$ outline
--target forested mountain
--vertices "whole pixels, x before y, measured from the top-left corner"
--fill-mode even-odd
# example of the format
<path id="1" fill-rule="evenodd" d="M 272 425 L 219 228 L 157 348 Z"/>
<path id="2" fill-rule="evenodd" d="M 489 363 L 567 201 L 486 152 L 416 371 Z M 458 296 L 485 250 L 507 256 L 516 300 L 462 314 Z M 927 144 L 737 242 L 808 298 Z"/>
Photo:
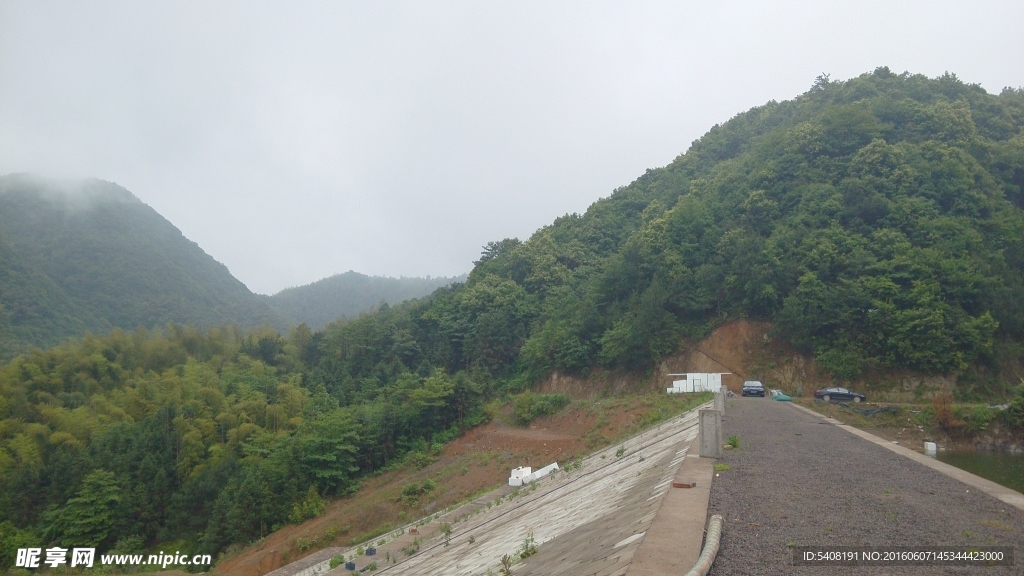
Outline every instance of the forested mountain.
<path id="1" fill-rule="evenodd" d="M 103 181 L 63 182 L 25 175 L 0 176 L 0 356 L 6 357 L 31 345 L 49 347 L 71 336 L 83 336 L 86 330 L 102 333 L 114 327 L 130 328 L 159 326 L 171 322 L 208 327 L 231 323 L 252 327 L 268 321 L 283 328 L 286 323 L 265 303 L 163 217 L 119 185 Z"/>
<path id="2" fill-rule="evenodd" d="M 346 493 L 360 477 L 401 458 L 428 459 L 439 443 L 483 419 L 481 406 L 488 398 L 524 390 L 554 370 L 584 375 L 595 369 L 644 372 L 683 343 L 734 317 L 752 317 L 773 322 L 775 335 L 810 353 L 840 380 L 893 369 L 932 373 L 964 373 L 988 383 L 957 394 L 1006 394 L 1019 377 L 1024 326 L 1024 91 L 1007 89 L 996 96 L 947 74 L 934 79 L 881 69 L 841 83 L 822 78 L 796 99 L 756 107 L 714 128 L 666 167 L 649 171 L 579 214 L 560 217 L 524 242 L 512 238 L 488 244 L 466 282 L 437 289 L 432 295 L 334 322 L 316 333 L 301 325 L 285 336 L 268 331 L 166 329 L 165 333 L 119 331 L 19 357 L 0 370 L 0 537 L 0 563 L 18 542 L 69 543 L 134 550 L 173 541 L 176 550 L 214 552 L 236 542 L 248 542 L 317 508 L 320 496 Z M 1009 426 L 1024 427 L 1024 390 L 1002 414 Z M 45 297 L 60 303 L 78 292 L 56 281 Z M 50 240 L 50 250 L 79 254 Z M 36 265 L 27 256 L 7 266 Z"/>
<path id="3" fill-rule="evenodd" d="M 855 378 L 869 370 L 907 369 L 934 374 L 1020 363 L 1024 321 L 1024 91 L 1008 89 L 994 96 L 949 74 L 935 79 L 881 69 L 841 83 L 819 78 L 811 90 L 793 100 L 756 107 L 713 129 L 665 168 L 653 169 L 580 214 L 562 216 L 524 242 L 513 239 L 490 243 L 465 284 L 432 298 L 326 329 L 317 373 L 342 396 L 360 388 L 368 377 L 384 383 L 405 369 L 442 366 L 449 371 L 474 368 L 528 383 L 555 370 L 582 374 L 595 366 L 643 370 L 677 349 L 683 337 L 698 337 L 725 319 L 742 316 L 774 321 L 776 334 L 817 357 L 838 379 Z M 988 370 L 988 377 L 1006 384 L 1017 380 Z"/>
<path id="4" fill-rule="evenodd" d="M 305 323 L 313 329 L 318 330 L 340 317 L 354 317 L 384 302 L 392 305 L 405 300 L 426 296 L 439 287 L 465 281 L 467 276 L 426 278 L 408 277 L 397 278 L 369 276 L 352 271 L 348 271 L 306 285 L 285 289 L 269 298 L 269 304 L 294 324 Z"/>
<path id="5" fill-rule="evenodd" d="M 87 331 L 100 332 L 109 330 L 109 324 L 96 317 L 91 311 L 77 304 L 48 276 L 24 261 L 20 253 L 7 244 L 4 238 L 0 235 L 0 358 L 7 359 L 31 345 L 41 347 L 52 346 L 65 337 L 84 335 Z"/>

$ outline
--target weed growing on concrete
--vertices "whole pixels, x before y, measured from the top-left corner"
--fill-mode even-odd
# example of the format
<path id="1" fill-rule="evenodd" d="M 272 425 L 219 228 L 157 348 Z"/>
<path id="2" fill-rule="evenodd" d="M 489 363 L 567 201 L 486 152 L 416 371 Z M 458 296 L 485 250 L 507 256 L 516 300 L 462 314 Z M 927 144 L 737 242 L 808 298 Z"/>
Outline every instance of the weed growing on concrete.
<path id="1" fill-rule="evenodd" d="M 503 567 L 499 570 L 499 574 L 503 576 L 511 576 L 512 574 L 511 568 L 514 562 L 513 558 L 507 554 L 501 557 L 499 561 Z"/>
<path id="2" fill-rule="evenodd" d="M 470 535 L 468 539 L 469 544 L 471 544 L 475 543 L 475 537 L 472 535 Z"/>
<path id="3" fill-rule="evenodd" d="M 717 471 L 726 471 L 731 469 L 731 466 L 727 464 L 721 463 L 719 463 L 714 465 L 714 470 Z"/>
<path id="4" fill-rule="evenodd" d="M 440 529 L 445 537 L 445 547 L 450 546 L 450 539 L 452 531 L 452 527 L 450 523 L 445 522 L 440 525 Z"/>
<path id="5" fill-rule="evenodd" d="M 620 445 L 616 451 L 615 455 L 617 458 L 622 457 L 625 453 L 626 449 L 625 449 L 624 445 Z"/>
<path id="6" fill-rule="evenodd" d="M 536 554 L 537 552 L 537 547 L 533 532 L 531 531 L 526 536 L 518 552 L 520 557 L 524 559 Z"/>
<path id="7" fill-rule="evenodd" d="M 737 435 L 732 435 L 727 439 L 727 444 L 733 448 L 738 448 L 740 443 L 739 439 Z"/>

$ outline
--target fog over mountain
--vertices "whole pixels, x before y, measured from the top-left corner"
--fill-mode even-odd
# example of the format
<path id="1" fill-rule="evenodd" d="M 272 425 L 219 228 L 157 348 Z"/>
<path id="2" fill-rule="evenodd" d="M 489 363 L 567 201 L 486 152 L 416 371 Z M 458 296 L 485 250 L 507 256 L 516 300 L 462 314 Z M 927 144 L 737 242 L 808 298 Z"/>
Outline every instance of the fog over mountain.
<path id="1" fill-rule="evenodd" d="M 33 347 L 50 347 L 72 337 L 106 333 L 112 329 L 163 328 L 167 323 L 185 324 L 204 329 L 228 325 L 250 328 L 266 324 L 279 330 L 304 322 L 317 329 L 342 316 L 355 316 L 385 302 L 392 304 L 426 295 L 437 288 L 465 278 L 395 278 L 371 277 L 350 271 L 304 286 L 287 289 L 272 297 L 256 295 L 197 244 L 184 236 L 174 225 L 120 185 L 99 180 L 59 180 L 24 174 L 0 176 L 0 360 Z"/>
<path id="2" fill-rule="evenodd" d="M 466 273 L 487 241 L 526 236 L 559 215 L 577 213 L 650 168 L 668 163 L 711 126 L 749 108 L 806 91 L 821 73 L 840 81 L 880 66 L 937 77 L 949 70 L 993 93 L 1021 83 L 1018 70 L 1024 69 L 1024 4 L 1013 2 L 954 3 L 950 2 L 768 3 L 590 2 L 586 4 L 439 2 L 308 3 L 298 6 L 263 3 L 137 3 L 118 1 L 63 3 L 4 1 L 0 13 L 0 173 L 31 172 L 77 179 L 96 177 L 122 185 L 170 221 L 256 293 L 270 294 L 348 270 L 379 276 L 452 276 Z"/>

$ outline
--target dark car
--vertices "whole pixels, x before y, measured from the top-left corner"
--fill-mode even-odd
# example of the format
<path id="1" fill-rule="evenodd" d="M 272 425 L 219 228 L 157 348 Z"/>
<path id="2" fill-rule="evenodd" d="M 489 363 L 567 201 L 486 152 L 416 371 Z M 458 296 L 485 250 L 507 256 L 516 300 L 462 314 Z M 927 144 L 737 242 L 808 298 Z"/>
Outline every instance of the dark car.
<path id="1" fill-rule="evenodd" d="M 765 397 L 765 390 L 763 384 L 759 381 L 745 381 L 741 393 L 742 396 L 756 396 Z"/>
<path id="2" fill-rule="evenodd" d="M 827 402 L 834 401 L 849 401 L 858 402 L 866 401 L 866 396 L 862 394 L 854 392 L 842 387 L 831 387 L 815 391 L 815 398 L 823 400 Z"/>

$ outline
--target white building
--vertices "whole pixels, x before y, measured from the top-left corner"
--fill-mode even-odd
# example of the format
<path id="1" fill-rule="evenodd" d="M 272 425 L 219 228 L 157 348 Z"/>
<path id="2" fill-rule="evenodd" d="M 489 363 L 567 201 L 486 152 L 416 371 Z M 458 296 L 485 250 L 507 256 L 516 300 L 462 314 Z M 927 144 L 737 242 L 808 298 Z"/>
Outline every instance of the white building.
<path id="1" fill-rule="evenodd" d="M 719 392 L 722 388 L 722 376 L 729 373 L 687 373 L 683 374 L 668 374 L 668 376 L 685 376 L 685 379 L 677 380 L 673 380 L 673 386 L 667 389 L 667 393 L 706 392 L 704 391 Z"/>

